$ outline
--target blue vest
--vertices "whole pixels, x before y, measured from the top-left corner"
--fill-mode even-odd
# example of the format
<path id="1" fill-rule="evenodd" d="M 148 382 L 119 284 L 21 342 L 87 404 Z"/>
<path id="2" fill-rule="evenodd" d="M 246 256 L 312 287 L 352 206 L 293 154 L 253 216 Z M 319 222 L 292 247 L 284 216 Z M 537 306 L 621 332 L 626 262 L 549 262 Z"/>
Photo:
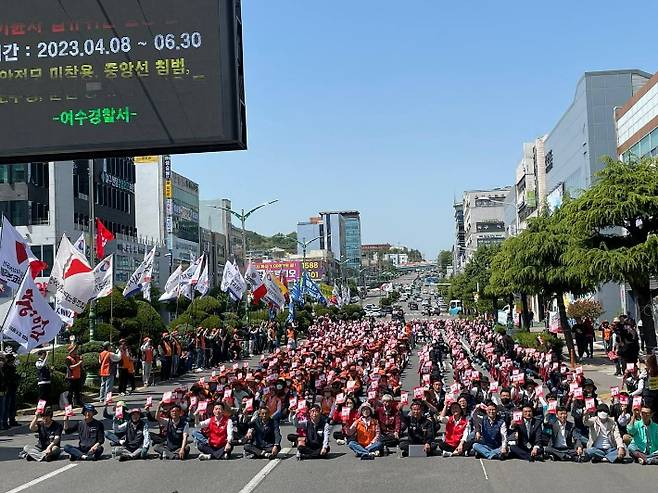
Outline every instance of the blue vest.
<path id="1" fill-rule="evenodd" d="M 497 418 L 493 424 L 490 423 L 490 419 L 488 417 L 484 417 L 482 421 L 481 433 L 482 435 L 482 443 L 487 446 L 494 449 L 498 448 L 502 446 L 501 427 L 503 423 L 503 419 Z"/>

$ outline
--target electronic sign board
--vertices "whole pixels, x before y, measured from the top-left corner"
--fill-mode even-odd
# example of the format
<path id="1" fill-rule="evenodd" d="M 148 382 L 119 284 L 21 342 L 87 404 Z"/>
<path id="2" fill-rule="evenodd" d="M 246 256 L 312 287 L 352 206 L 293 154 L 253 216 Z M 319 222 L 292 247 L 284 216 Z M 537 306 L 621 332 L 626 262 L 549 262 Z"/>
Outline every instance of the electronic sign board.
<path id="1" fill-rule="evenodd" d="M 240 1 L 234 0 L 3 0 L 0 18 L 0 163 L 132 155 L 164 154 L 246 149 L 246 139 Z"/>

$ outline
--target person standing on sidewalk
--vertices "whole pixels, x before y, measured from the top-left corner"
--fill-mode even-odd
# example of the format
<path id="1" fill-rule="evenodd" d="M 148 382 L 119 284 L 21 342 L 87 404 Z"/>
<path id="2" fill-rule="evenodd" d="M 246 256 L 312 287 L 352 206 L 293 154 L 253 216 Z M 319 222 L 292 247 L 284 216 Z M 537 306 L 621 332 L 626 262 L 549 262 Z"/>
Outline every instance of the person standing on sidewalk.
<path id="1" fill-rule="evenodd" d="M 68 383 L 68 390 L 67 399 L 69 403 L 74 406 L 82 406 L 83 404 L 81 395 L 82 387 L 82 369 L 83 361 L 77 352 L 77 345 L 71 343 L 68 347 L 68 354 L 66 358 L 66 367 L 67 365 L 66 379 Z"/>
<path id="2" fill-rule="evenodd" d="M 144 337 L 143 344 L 140 349 L 142 362 L 143 382 L 144 387 L 148 387 L 150 384 L 151 373 L 153 361 L 154 351 L 151 341 L 150 337 Z"/>
<path id="3" fill-rule="evenodd" d="M 100 369 L 99 374 L 101 378 L 101 383 L 99 395 L 99 400 L 104 403 L 107 393 L 112 391 L 115 375 L 115 364 L 121 360 L 121 355 L 110 350 L 110 343 L 106 341 L 103 345 L 103 350 L 99 355 L 99 359 Z"/>
<path id="4" fill-rule="evenodd" d="M 161 370 L 160 377 L 161 381 L 165 381 L 169 379 L 171 375 L 172 361 L 172 346 L 169 334 L 168 332 L 163 332 L 161 341 L 158 347 L 158 352 L 160 356 L 161 366 Z"/>
<path id="5" fill-rule="evenodd" d="M 15 356 L 11 347 L 5 348 L 6 359 L 4 367 L 4 374 L 7 384 L 7 388 L 5 400 L 4 415 L 4 422 L 0 423 L 0 425 L 5 425 L 11 427 L 22 426 L 16 420 L 16 402 L 18 386 L 18 379 Z"/>
<path id="6" fill-rule="evenodd" d="M 39 400 L 44 400 L 47 404 L 50 398 L 51 384 L 51 373 L 50 366 L 48 363 L 48 352 L 42 349 L 37 352 L 38 359 L 35 364 L 37 371 L 38 396 Z"/>

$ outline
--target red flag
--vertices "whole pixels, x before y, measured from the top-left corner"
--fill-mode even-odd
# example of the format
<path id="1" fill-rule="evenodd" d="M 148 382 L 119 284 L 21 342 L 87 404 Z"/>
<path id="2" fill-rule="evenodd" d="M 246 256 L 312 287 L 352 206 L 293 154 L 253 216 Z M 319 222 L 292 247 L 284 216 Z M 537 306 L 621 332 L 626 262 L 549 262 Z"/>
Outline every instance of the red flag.
<path id="1" fill-rule="evenodd" d="M 104 248 L 107 242 L 114 240 L 115 238 L 111 231 L 108 230 L 98 218 L 96 218 L 96 226 L 97 230 L 96 237 L 96 250 L 97 258 L 100 259 L 104 258 L 105 256 Z"/>

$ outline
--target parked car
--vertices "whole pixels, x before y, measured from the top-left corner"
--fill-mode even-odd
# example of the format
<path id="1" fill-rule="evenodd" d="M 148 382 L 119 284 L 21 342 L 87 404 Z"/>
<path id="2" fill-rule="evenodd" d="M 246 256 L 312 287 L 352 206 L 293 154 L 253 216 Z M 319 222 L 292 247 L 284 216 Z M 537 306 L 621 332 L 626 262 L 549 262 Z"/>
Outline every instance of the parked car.
<path id="1" fill-rule="evenodd" d="M 418 304 L 415 302 L 411 302 L 408 304 L 409 310 L 416 311 L 418 310 Z"/>

